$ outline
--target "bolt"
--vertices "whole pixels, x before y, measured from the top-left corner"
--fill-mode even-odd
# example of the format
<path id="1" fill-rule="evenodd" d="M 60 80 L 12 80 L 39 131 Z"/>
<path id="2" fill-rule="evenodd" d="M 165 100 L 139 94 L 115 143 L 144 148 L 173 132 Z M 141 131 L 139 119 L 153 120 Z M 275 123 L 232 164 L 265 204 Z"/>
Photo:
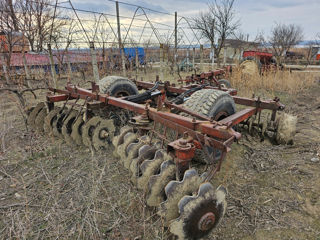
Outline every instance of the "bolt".
<path id="1" fill-rule="evenodd" d="M 188 136 L 188 132 L 184 132 L 183 135 L 183 139 L 187 139 L 189 135 Z"/>
<path id="2" fill-rule="evenodd" d="M 179 141 L 179 145 L 182 146 L 186 146 L 187 145 L 187 141 L 183 139 L 180 139 Z"/>
<path id="3" fill-rule="evenodd" d="M 215 221 L 215 217 L 214 213 L 210 212 L 207 213 L 201 217 L 201 218 L 198 223 L 198 229 L 202 231 L 206 231 L 210 229 L 214 226 Z"/>
<path id="4" fill-rule="evenodd" d="M 102 130 L 100 133 L 100 138 L 104 139 L 108 137 L 109 135 L 107 131 L 106 130 Z"/>

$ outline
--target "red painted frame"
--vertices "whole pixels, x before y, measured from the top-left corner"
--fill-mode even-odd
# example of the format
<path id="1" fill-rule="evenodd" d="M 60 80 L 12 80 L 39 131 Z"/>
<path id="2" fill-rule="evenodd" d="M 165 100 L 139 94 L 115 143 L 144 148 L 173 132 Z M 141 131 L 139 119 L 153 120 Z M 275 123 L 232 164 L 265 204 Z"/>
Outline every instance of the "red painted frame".
<path id="1" fill-rule="evenodd" d="M 277 100 L 262 101 L 259 99 L 252 99 L 233 96 L 235 103 L 249 106 L 254 108 L 248 108 L 234 114 L 220 121 L 215 121 L 210 119 L 198 120 L 185 117 L 170 112 L 162 111 L 158 111 L 157 109 L 149 107 L 143 104 L 138 104 L 119 98 L 112 97 L 105 94 L 98 94 L 98 86 L 93 84 L 94 91 L 85 89 L 72 85 L 67 85 L 65 90 L 49 88 L 50 91 L 57 95 L 47 94 L 47 101 L 51 103 L 75 99 L 84 99 L 88 102 L 97 101 L 103 104 L 117 107 L 129 110 L 138 114 L 143 114 L 152 120 L 160 123 L 179 132 L 181 134 L 186 133 L 193 138 L 202 142 L 203 143 L 206 141 L 216 148 L 226 152 L 230 150 L 229 148 L 233 141 L 240 138 L 241 134 L 233 130 L 232 126 L 236 125 L 261 111 L 263 109 L 269 109 L 274 111 L 283 109 L 285 107 Z M 167 84 L 158 87 L 159 90 L 164 90 L 176 93 L 182 93 L 190 88 L 177 87 Z M 140 82 L 136 81 L 137 86 L 141 88 L 149 89 L 155 84 L 146 82 Z M 232 94 L 236 94 L 236 90 L 222 89 Z M 185 109 L 178 105 L 181 111 Z M 207 88 L 219 89 L 215 87 L 209 87 Z"/>

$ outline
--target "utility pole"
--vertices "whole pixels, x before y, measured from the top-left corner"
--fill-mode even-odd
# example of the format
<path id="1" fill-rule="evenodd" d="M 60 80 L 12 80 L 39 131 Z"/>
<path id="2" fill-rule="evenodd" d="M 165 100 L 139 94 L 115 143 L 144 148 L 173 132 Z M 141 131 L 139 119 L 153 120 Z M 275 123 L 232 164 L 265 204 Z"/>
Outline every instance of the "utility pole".
<path id="1" fill-rule="evenodd" d="M 192 61 L 193 71 L 195 68 L 195 47 L 193 47 L 193 56 Z"/>
<path id="2" fill-rule="evenodd" d="M 125 77 L 126 75 L 125 61 L 124 50 L 123 45 L 121 39 L 120 20 L 119 9 L 119 4 L 117 0 L 116 2 L 116 11 L 117 21 L 118 35 L 119 47 L 119 51 L 121 58 L 123 74 Z"/>
<path id="3" fill-rule="evenodd" d="M 164 68 L 163 70 L 164 66 L 163 67 L 164 63 L 164 46 L 161 42 L 160 47 L 160 81 L 164 81 L 164 72 L 163 74 Z"/>

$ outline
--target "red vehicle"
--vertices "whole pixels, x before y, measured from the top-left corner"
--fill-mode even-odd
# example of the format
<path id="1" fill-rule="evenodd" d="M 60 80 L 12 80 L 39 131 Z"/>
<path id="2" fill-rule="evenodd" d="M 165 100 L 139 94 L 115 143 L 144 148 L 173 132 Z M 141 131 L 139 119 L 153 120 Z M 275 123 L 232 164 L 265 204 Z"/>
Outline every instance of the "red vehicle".
<path id="1" fill-rule="evenodd" d="M 272 53 L 259 51 L 244 51 L 243 54 L 243 59 L 240 65 L 242 72 L 252 75 L 256 73 L 262 74 L 263 73 L 267 71 L 273 70 L 278 66 L 277 62 Z"/>
<path id="2" fill-rule="evenodd" d="M 266 64 L 270 63 L 274 63 L 275 60 L 272 53 L 267 52 L 255 51 L 244 51 L 243 54 L 243 58 L 254 58 L 259 59 L 261 63 Z"/>
<path id="3" fill-rule="evenodd" d="M 316 60 L 320 60 L 320 52 L 318 55 L 317 53 Z"/>

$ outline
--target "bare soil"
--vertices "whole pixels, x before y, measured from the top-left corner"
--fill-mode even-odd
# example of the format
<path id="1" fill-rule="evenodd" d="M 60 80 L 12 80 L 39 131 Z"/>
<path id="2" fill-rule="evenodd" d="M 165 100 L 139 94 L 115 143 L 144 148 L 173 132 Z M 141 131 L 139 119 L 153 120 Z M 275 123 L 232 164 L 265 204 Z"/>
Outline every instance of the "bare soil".
<path id="1" fill-rule="evenodd" d="M 112 156 L 112 149 L 99 153 L 95 153 L 82 146 L 69 146 L 62 140 L 36 134 L 26 128 L 16 97 L 12 94 L 1 93 L 0 101 L 0 239 L 168 239 L 168 234 L 155 210 L 147 207 L 142 193 L 131 184 L 128 172 L 118 160 Z M 320 85 L 293 96 L 283 95 L 287 112 L 298 116 L 297 134 L 293 145 L 273 145 L 268 141 L 260 142 L 258 138 L 245 134 L 239 143 L 234 144 L 224 163 L 223 168 L 212 182 L 217 186 L 222 183 L 229 190 L 227 214 L 221 224 L 207 239 L 320 239 L 320 160 L 320 125 Z M 44 101 L 44 91 L 38 97 Z M 30 96 L 30 102 L 35 102 Z"/>

